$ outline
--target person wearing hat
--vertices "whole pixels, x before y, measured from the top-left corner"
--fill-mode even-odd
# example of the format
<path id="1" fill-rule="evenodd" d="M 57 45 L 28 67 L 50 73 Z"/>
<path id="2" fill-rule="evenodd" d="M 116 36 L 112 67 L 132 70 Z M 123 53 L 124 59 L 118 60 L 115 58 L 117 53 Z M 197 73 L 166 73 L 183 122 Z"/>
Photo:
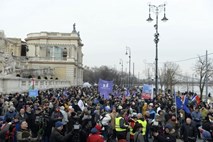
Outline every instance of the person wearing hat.
<path id="1" fill-rule="evenodd" d="M 201 127 L 198 128 L 201 134 L 202 134 L 202 139 L 203 137 L 204 142 L 211 141 L 212 140 L 211 133 L 210 132 L 205 130 Z"/>
<path id="2" fill-rule="evenodd" d="M 111 119 L 110 113 L 111 109 L 109 106 L 105 106 L 105 113 L 101 116 L 100 120 L 102 125 L 104 128 L 103 133 L 104 139 L 107 139 L 108 135 L 108 130 L 111 129 L 109 126 Z"/>
<path id="3" fill-rule="evenodd" d="M 62 135 L 61 133 L 63 129 L 64 123 L 60 122 L 62 121 L 57 121 L 55 124 L 55 126 L 51 134 L 50 138 L 50 142 L 65 142 L 70 138 L 72 137 L 73 133 L 72 131 L 71 131 L 65 135 Z"/>
<path id="4" fill-rule="evenodd" d="M 150 119 L 154 120 L 153 119 L 155 118 L 156 112 L 155 112 L 153 103 L 150 103 L 148 106 L 148 110 L 150 114 Z"/>
<path id="5" fill-rule="evenodd" d="M 100 125 L 96 125 L 95 127 L 91 129 L 91 132 L 87 139 L 87 142 L 104 142 L 104 140 L 103 135 L 102 137 L 100 130 L 101 132 L 101 126 Z"/>

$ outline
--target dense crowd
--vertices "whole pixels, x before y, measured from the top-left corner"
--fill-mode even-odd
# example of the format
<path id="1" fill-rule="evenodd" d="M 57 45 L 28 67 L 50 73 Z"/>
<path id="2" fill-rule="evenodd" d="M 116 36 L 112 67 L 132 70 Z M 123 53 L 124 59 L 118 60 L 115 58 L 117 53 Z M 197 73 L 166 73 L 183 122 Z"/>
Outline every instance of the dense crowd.
<path id="1" fill-rule="evenodd" d="M 111 142 L 174 142 L 178 139 L 181 139 L 185 142 L 196 142 L 196 140 L 201 139 L 205 142 L 212 141 L 213 133 L 213 118 L 212 103 L 202 102 L 198 103 L 190 101 L 195 94 L 188 92 L 183 93 L 177 92 L 176 94 L 179 98 L 186 97 L 189 99 L 189 103 L 187 103 L 190 113 L 184 109 L 177 108 L 176 105 L 175 96 L 169 92 L 160 93 L 158 96 L 151 100 L 146 100 L 141 97 L 142 88 L 132 88 L 129 95 L 126 95 L 126 90 L 122 88 L 116 87 L 110 95 L 109 99 L 105 99 L 99 94 L 97 86 L 92 87 L 75 87 L 59 89 L 51 89 L 43 91 L 39 91 L 39 95 L 35 97 L 30 97 L 28 93 L 4 94 L 0 95 L 0 123 L 1 127 L 0 134 L 0 142 L 71 142 L 102 142 L 106 141 Z"/>

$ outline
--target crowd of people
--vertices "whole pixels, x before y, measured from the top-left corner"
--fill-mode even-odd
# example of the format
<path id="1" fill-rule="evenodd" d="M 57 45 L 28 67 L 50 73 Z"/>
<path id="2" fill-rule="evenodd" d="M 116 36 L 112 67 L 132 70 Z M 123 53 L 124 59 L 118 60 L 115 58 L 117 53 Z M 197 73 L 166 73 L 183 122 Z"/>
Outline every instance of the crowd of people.
<path id="1" fill-rule="evenodd" d="M 183 93 L 177 92 L 176 95 L 181 98 L 183 96 L 189 98 L 189 103 L 187 105 L 191 113 L 185 111 L 184 108 L 179 110 L 176 106 L 175 96 L 168 91 L 168 92 L 161 93 L 153 99 L 146 100 L 141 97 L 142 89 L 137 87 L 131 88 L 129 95 L 126 95 L 126 91 L 124 88 L 114 87 L 113 93 L 111 93 L 109 99 L 105 99 L 98 91 L 98 86 L 93 86 L 91 87 L 74 87 L 59 89 L 51 89 L 39 92 L 38 96 L 31 97 L 28 93 L 2 94 L 0 97 L 0 142 L 106 142 L 152 142 L 176 142 L 177 139 L 181 139 L 185 142 L 195 142 L 199 139 L 205 142 L 211 142 L 213 137 L 213 116 L 212 103 L 202 102 L 198 104 L 190 101 L 195 94 L 188 92 Z"/>

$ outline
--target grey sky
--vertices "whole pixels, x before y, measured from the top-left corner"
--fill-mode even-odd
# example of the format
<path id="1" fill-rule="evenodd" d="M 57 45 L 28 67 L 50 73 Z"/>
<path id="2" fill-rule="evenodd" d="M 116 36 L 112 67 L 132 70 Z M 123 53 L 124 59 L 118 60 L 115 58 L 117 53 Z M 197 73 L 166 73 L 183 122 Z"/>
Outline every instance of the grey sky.
<path id="1" fill-rule="evenodd" d="M 155 4 L 160 4 L 166 2 L 161 0 L 81 0 L 1 0 L 0 11 L 0 20 L 1 18 L 0 28 L 5 31 L 6 36 L 11 37 L 20 37 L 24 39 L 28 33 L 44 31 L 57 32 L 71 32 L 73 23 L 76 23 L 76 27 L 80 32 L 82 40 L 84 44 L 83 50 L 84 54 L 84 65 L 91 66 L 96 66 L 105 65 L 115 67 L 119 70 L 122 70 L 118 60 L 123 59 L 124 63 L 124 70 L 128 69 L 128 58 L 125 54 L 127 45 L 131 48 L 132 60 L 135 64 L 135 74 L 144 73 L 145 63 L 154 63 L 155 53 L 155 46 L 153 41 L 154 37 L 154 21 L 151 23 L 146 22 L 148 15 L 148 3 Z M 213 8 L 212 10 L 213 0 L 167 0 L 166 13 L 169 20 L 165 23 L 163 22 L 159 22 L 159 31 L 160 35 L 159 50 L 159 66 L 162 66 L 162 63 L 166 61 L 175 61 L 195 57 L 198 55 L 204 55 L 207 49 L 209 53 L 213 53 L 213 34 Z M 190 70 L 196 62 L 194 60 L 183 62 L 179 62 L 183 73 L 193 74 Z M 161 13 L 160 18 L 163 17 L 163 13 Z M 152 18 L 154 18 L 154 14 L 152 12 Z"/>

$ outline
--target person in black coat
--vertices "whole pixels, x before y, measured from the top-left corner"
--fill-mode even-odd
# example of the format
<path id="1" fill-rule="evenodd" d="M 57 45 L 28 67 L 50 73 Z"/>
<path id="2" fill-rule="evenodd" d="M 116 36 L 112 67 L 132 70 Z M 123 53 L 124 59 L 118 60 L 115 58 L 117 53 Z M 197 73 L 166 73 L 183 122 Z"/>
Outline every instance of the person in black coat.
<path id="1" fill-rule="evenodd" d="M 208 113 L 205 121 L 203 122 L 202 127 L 202 128 L 210 133 L 213 140 L 213 113 Z"/>
<path id="2" fill-rule="evenodd" d="M 36 117 L 34 113 L 30 107 L 27 107 L 26 110 L 25 114 L 27 115 L 27 119 L 26 120 L 28 124 L 28 126 L 32 133 L 33 137 L 37 137 L 37 133 L 38 129 L 35 123 L 35 121 Z"/>
<path id="3" fill-rule="evenodd" d="M 188 117 L 187 119 L 186 117 L 186 123 L 182 125 L 180 135 L 181 133 L 181 137 L 182 137 L 184 142 L 196 142 L 197 136 L 197 132 L 198 134 L 195 124 L 193 124 L 192 119 Z"/>
<path id="4" fill-rule="evenodd" d="M 159 134 L 159 133 L 156 129 L 156 132 L 153 132 L 154 139 L 153 142 L 176 142 L 176 140 L 175 135 L 174 137 L 171 133 L 172 129 L 172 125 L 168 124 L 166 124 L 165 127 L 164 133 L 163 134 Z"/>
<path id="5" fill-rule="evenodd" d="M 52 132 L 50 138 L 50 142 L 64 142 L 71 138 L 72 136 L 72 131 L 68 133 L 65 135 L 63 135 L 61 134 L 63 127 L 64 124 L 60 121 L 58 121 L 55 123 L 55 127 Z"/>

